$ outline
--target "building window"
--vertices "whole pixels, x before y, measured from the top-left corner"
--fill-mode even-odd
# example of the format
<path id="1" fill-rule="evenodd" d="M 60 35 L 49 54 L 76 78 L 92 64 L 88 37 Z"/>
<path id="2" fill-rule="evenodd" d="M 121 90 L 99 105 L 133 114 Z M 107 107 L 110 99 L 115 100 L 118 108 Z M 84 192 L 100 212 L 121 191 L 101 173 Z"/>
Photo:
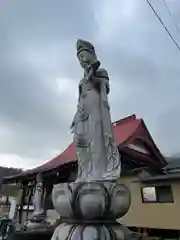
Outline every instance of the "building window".
<path id="1" fill-rule="evenodd" d="M 170 203 L 174 202 L 173 199 L 172 189 L 170 185 L 164 185 L 166 186 L 161 186 L 143 187 L 141 190 L 142 195 L 142 199 L 143 203 Z"/>
<path id="2" fill-rule="evenodd" d="M 146 187 L 142 188 L 142 201 L 146 203 L 147 202 L 156 202 L 156 200 L 157 202 L 156 195 L 155 187 Z"/>

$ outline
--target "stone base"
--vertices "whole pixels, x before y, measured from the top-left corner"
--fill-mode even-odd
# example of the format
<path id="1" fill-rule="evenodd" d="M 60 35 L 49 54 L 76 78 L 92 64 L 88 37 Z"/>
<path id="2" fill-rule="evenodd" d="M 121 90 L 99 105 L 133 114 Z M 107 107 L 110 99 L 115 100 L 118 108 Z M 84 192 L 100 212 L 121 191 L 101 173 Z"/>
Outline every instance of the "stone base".
<path id="1" fill-rule="evenodd" d="M 39 213 L 34 212 L 31 218 L 28 220 L 26 222 L 23 229 L 25 230 L 23 231 L 46 231 L 47 228 L 48 230 L 49 225 L 46 220 L 46 216 L 45 216 L 44 212 L 37 212 Z"/>
<path id="2" fill-rule="evenodd" d="M 66 183 L 55 185 L 53 189 L 52 196 L 53 203 L 56 210 L 60 215 L 64 223 L 60 224 L 55 231 L 52 240 L 92 240 L 96 239 L 103 240 L 117 240 L 134 239 L 133 234 L 126 228 L 116 222 L 116 218 L 120 218 L 126 214 L 129 209 L 130 205 L 130 193 L 128 189 L 125 185 L 118 184 L 114 181 L 97 181 L 95 182 L 80 182 Z M 137 239 L 137 236 L 134 238 Z"/>
<path id="3" fill-rule="evenodd" d="M 35 230 L 46 231 L 44 230 L 48 229 L 48 224 L 45 222 L 38 222 L 28 221 L 25 226 L 25 230 L 31 231 L 29 230 L 37 231 Z"/>
<path id="4" fill-rule="evenodd" d="M 106 181 L 98 182 L 82 182 L 64 183 L 55 185 L 53 189 L 52 196 L 53 203 L 56 211 L 60 214 L 61 218 L 69 222 L 76 220 L 84 222 L 88 222 L 92 220 L 112 221 L 113 220 L 124 216 L 129 209 L 130 205 L 130 193 L 128 189 L 125 185 L 120 184 L 116 184 L 116 182 Z"/>
<path id="5" fill-rule="evenodd" d="M 57 227 L 52 237 L 52 240 L 97 240 L 95 239 L 102 240 L 133 240 L 137 239 L 140 235 L 136 233 L 134 233 L 130 231 L 125 227 L 119 224 L 70 224 L 64 223 Z"/>

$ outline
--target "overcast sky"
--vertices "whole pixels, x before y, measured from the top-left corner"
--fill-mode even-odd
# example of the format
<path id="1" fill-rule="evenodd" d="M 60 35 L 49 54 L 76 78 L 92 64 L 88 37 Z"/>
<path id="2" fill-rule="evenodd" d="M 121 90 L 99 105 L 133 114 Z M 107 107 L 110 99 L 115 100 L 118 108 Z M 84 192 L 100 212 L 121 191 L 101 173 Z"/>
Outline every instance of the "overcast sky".
<path id="1" fill-rule="evenodd" d="M 78 83 L 82 76 L 82 71 L 77 60 L 75 44 L 77 38 L 82 38 L 93 42 L 103 67 L 108 70 L 111 79 L 111 90 L 109 98 L 113 121 L 135 113 L 138 117 L 143 118 L 156 143 L 164 154 L 169 155 L 180 152 L 180 53 L 170 39 L 145 0 L 96 0 L 92 1 L 78 0 L 0 0 L 0 144 L 0 165 L 29 168 L 39 165 L 50 159 L 65 149 L 72 139 L 69 127 L 76 109 Z M 177 22 L 180 27 L 180 0 L 166 0 L 174 20 L 169 15 L 161 0 L 150 0 L 175 38 L 180 45 L 180 36 L 173 22 Z"/>

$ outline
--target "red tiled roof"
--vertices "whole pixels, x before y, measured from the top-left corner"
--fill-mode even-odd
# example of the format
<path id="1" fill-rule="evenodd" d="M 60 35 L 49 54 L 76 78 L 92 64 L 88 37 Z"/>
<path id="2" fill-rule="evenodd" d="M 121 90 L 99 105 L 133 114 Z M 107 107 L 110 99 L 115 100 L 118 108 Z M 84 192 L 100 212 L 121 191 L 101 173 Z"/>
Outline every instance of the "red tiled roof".
<path id="1" fill-rule="evenodd" d="M 141 123 L 142 119 L 137 119 L 135 115 L 133 115 L 126 118 L 120 120 L 113 123 L 113 127 L 115 139 L 117 144 L 118 145 L 122 144 L 132 137 L 135 132 Z"/>
<path id="2" fill-rule="evenodd" d="M 128 142 L 133 140 L 140 126 L 143 122 L 143 120 L 142 119 L 138 119 L 137 120 L 136 115 L 132 115 L 125 118 L 115 122 L 113 122 L 113 129 L 116 142 L 118 146 L 121 145 L 121 146 L 125 144 L 128 140 Z M 57 168 L 61 166 L 66 163 L 75 162 L 76 160 L 76 152 L 75 147 L 73 143 L 71 143 L 67 149 L 56 157 L 50 161 L 40 166 L 33 169 L 27 171 L 19 175 L 20 176 L 26 176 L 37 173 L 38 172 L 43 172 L 52 170 Z M 11 177 L 14 179 L 15 176 Z"/>
<path id="3" fill-rule="evenodd" d="M 141 119 L 136 119 L 136 117 L 137 116 L 133 115 L 126 118 L 120 120 L 113 123 L 113 129 L 116 142 L 118 146 L 126 141 L 131 137 L 133 136 L 133 134 L 141 123 Z M 76 161 L 76 151 L 75 147 L 73 143 L 71 143 L 67 149 L 55 158 L 48 162 L 36 168 L 36 170 L 45 171 L 53 169 L 58 167 L 65 163 Z"/>

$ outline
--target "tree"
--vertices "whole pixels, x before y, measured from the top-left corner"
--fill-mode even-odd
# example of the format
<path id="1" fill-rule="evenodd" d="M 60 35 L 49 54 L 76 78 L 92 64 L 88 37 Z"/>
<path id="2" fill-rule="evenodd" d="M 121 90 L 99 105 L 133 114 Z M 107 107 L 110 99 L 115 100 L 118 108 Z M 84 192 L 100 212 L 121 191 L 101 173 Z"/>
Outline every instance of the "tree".
<path id="1" fill-rule="evenodd" d="M 9 168 L 3 167 L 0 166 L 0 187 L 1 189 L 1 185 L 4 178 L 5 177 L 21 173 L 22 171 L 22 169 L 13 168 Z"/>

